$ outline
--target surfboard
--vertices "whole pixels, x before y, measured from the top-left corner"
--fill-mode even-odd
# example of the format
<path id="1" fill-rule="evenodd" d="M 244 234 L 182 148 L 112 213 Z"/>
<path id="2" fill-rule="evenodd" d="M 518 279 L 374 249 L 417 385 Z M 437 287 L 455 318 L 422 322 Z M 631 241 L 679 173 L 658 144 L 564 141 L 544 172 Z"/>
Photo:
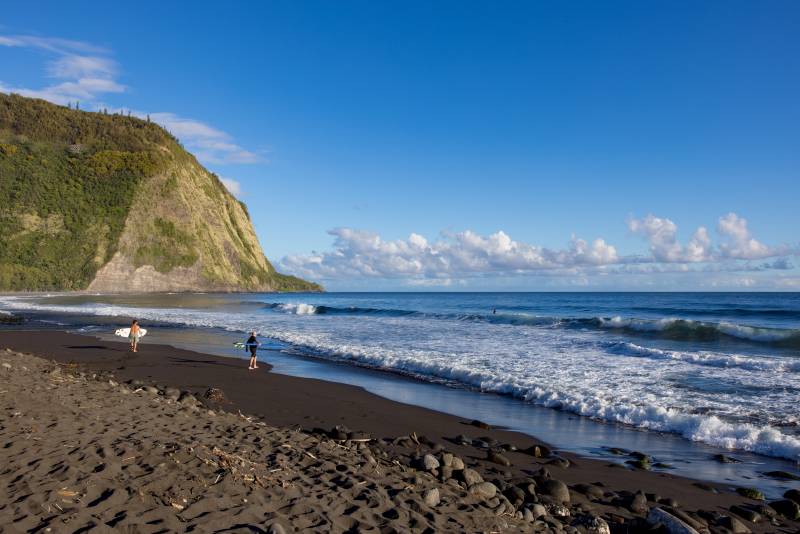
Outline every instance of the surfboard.
<path id="1" fill-rule="evenodd" d="M 122 337 L 128 338 L 130 334 L 130 328 L 120 328 L 115 331 L 115 335 Z M 139 329 L 140 337 L 146 336 L 147 330 L 142 328 Z"/>

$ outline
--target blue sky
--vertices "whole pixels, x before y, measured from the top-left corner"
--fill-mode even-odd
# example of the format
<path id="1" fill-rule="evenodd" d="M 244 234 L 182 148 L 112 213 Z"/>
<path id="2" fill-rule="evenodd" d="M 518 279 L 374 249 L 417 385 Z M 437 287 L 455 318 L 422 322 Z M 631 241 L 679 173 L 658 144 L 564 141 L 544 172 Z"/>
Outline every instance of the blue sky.
<path id="1" fill-rule="evenodd" d="M 134 10 L 117 3 L 57 2 L 4 6 L 0 27 L 0 88 L 58 101 L 81 100 L 83 109 L 124 108 L 149 114 L 167 126 L 247 203 L 267 256 L 286 270 L 323 281 L 329 289 L 800 289 L 797 252 L 800 240 L 800 6 L 795 2 L 551 2 L 286 2 L 232 4 L 140 2 Z"/>

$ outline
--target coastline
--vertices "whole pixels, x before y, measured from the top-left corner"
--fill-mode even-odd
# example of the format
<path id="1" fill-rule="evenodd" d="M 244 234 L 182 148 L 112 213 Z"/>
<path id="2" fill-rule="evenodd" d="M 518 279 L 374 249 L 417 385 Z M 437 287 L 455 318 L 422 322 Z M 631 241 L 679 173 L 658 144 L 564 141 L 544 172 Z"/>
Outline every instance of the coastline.
<path id="1" fill-rule="evenodd" d="M 439 412 L 385 399 L 357 387 L 318 380 L 273 374 L 264 363 L 258 371 L 249 372 L 241 359 L 203 354 L 164 345 L 146 344 L 137 355 L 129 354 L 126 343 L 105 342 L 92 337 L 49 330 L 45 331 L 0 331 L 0 347 L 35 355 L 63 364 L 77 364 L 81 369 L 112 373 L 118 381 L 136 380 L 186 390 L 200 398 L 210 386 L 222 390 L 229 402 L 222 406 L 226 411 L 254 414 L 267 425 L 284 428 L 297 427 L 310 431 L 342 425 L 378 438 L 388 452 L 412 463 L 413 455 L 438 446 L 461 457 L 488 480 L 496 478 L 501 486 L 505 480 L 531 476 L 544 466 L 555 479 L 563 481 L 572 488 L 601 487 L 615 496 L 584 503 L 597 514 L 632 521 L 642 517 L 623 504 L 628 496 L 640 491 L 653 497 L 646 508 L 663 505 L 690 515 L 694 521 L 709 523 L 697 511 L 727 515 L 731 506 L 763 507 L 762 503 L 742 497 L 723 485 L 691 480 L 661 472 L 624 468 L 619 465 L 560 452 L 554 457 L 536 458 L 522 452 L 506 451 L 502 453 L 513 465 L 503 466 L 487 460 L 487 450 L 472 443 L 465 445 L 454 439 L 461 435 L 488 443 L 492 441 L 522 450 L 542 442 L 534 437 L 500 429 L 488 429 L 472 426 L 467 420 Z M 777 527 L 765 519 L 758 523 L 748 523 L 749 529 L 756 532 L 772 531 Z M 412 435 L 425 436 L 422 446 L 395 438 Z"/>

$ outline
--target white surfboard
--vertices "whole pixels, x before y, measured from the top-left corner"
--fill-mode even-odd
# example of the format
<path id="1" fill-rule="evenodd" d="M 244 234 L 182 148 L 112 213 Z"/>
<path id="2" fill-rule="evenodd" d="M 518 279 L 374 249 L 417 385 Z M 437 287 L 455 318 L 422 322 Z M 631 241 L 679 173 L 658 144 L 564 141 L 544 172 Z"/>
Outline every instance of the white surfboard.
<path id="1" fill-rule="evenodd" d="M 122 337 L 128 338 L 130 334 L 130 328 L 121 328 L 115 331 L 115 335 Z M 146 329 L 140 328 L 139 331 L 140 337 L 142 337 L 146 335 L 147 331 Z"/>

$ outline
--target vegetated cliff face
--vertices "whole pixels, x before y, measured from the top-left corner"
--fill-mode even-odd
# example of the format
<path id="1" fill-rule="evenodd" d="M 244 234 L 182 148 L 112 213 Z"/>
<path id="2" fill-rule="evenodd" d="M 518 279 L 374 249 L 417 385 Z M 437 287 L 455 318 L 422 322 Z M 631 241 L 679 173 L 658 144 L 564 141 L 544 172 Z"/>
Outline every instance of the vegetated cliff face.
<path id="1" fill-rule="evenodd" d="M 206 170 L 164 129 L 148 121 L 126 116 L 73 110 L 38 100 L 0 93 L 0 291 L 71 290 L 85 289 L 103 292 L 209 291 L 319 291 L 321 286 L 276 272 L 263 253 L 244 204 L 234 198 L 215 175 Z"/>

